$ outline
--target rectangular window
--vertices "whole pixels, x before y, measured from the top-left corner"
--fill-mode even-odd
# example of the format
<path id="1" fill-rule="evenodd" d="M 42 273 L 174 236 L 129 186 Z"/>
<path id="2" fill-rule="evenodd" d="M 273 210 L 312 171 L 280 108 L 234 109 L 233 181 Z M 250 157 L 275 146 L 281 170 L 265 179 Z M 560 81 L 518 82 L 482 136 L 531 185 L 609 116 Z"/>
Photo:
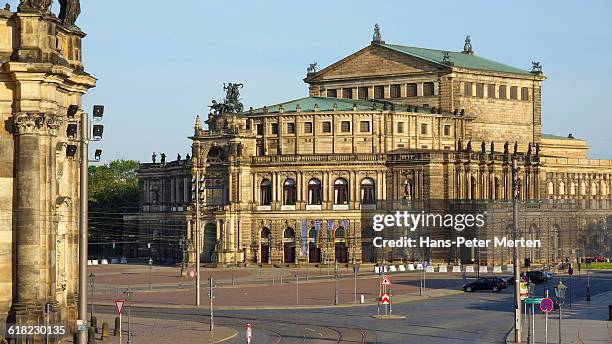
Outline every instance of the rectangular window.
<path id="1" fill-rule="evenodd" d="M 271 126 L 271 134 L 275 135 L 278 134 L 278 123 L 272 123 Z"/>
<path id="2" fill-rule="evenodd" d="M 410 83 L 408 84 L 407 85 L 407 97 L 416 97 L 417 95 L 417 84 L 415 83 Z"/>
<path id="3" fill-rule="evenodd" d="M 401 96 L 401 86 L 398 84 L 394 84 L 390 86 L 390 98 L 400 98 Z"/>
<path id="4" fill-rule="evenodd" d="M 404 133 L 404 122 L 398 122 L 397 125 L 397 133 Z"/>
<path id="5" fill-rule="evenodd" d="M 331 122 L 327 121 L 322 123 L 322 132 L 325 133 L 331 133 Z"/>
<path id="6" fill-rule="evenodd" d="M 472 82 L 464 82 L 464 96 L 468 97 L 473 95 L 472 92 Z"/>
<path id="7" fill-rule="evenodd" d="M 434 94 L 434 83 L 432 82 L 426 82 L 424 83 L 423 84 L 423 96 L 433 96 Z"/>
<path id="8" fill-rule="evenodd" d="M 484 83 L 477 83 L 476 86 L 476 96 L 479 98 L 484 98 Z"/>
<path id="9" fill-rule="evenodd" d="M 313 126 L 312 122 L 305 122 L 304 125 L 304 133 L 311 134 L 312 134 L 313 130 Z"/>
<path id="10" fill-rule="evenodd" d="M 495 85 L 493 84 L 488 84 L 487 97 L 490 98 L 495 98 Z"/>
<path id="11" fill-rule="evenodd" d="M 327 92 L 327 97 L 336 98 L 337 98 L 337 90 L 335 89 L 328 89 Z"/>
<path id="12" fill-rule="evenodd" d="M 510 99 L 517 100 L 518 98 L 518 87 L 516 86 L 511 86 L 510 89 Z"/>
<path id="13" fill-rule="evenodd" d="M 420 131 L 421 135 L 427 135 L 428 131 L 428 125 L 424 123 L 421 124 L 421 129 Z"/>
<path id="14" fill-rule="evenodd" d="M 361 121 L 360 124 L 360 132 L 370 132 L 370 122 L 368 121 Z"/>
<path id="15" fill-rule="evenodd" d="M 374 91 L 374 98 L 377 99 L 384 99 L 384 90 L 385 86 L 375 86 Z"/>
<path id="16" fill-rule="evenodd" d="M 261 124 L 256 124 L 256 129 L 257 135 L 263 135 L 263 125 Z"/>
<path id="17" fill-rule="evenodd" d="M 443 135 L 446 136 L 450 136 L 451 134 L 451 125 L 444 125 L 443 130 Z"/>
<path id="18" fill-rule="evenodd" d="M 246 130 L 250 130 L 251 128 L 251 121 L 249 118 L 246 122 Z"/>
<path id="19" fill-rule="evenodd" d="M 349 121 L 342 121 L 341 124 L 341 132 L 350 132 L 351 130 L 351 122 Z"/>
<path id="20" fill-rule="evenodd" d="M 346 88 L 342 90 L 343 94 L 342 97 L 346 99 L 353 99 L 353 89 L 351 88 Z"/>
<path id="21" fill-rule="evenodd" d="M 370 99 L 369 98 L 369 88 L 367 87 L 359 87 L 358 90 L 358 98 L 362 100 Z"/>
<path id="22" fill-rule="evenodd" d="M 521 90 L 521 100 L 529 101 L 529 89 L 526 87 L 522 87 Z"/>
<path id="23" fill-rule="evenodd" d="M 295 134 L 295 123 L 287 123 L 287 133 L 290 134 Z"/>
<path id="24" fill-rule="evenodd" d="M 506 90 L 506 85 L 500 85 L 499 88 L 499 98 L 502 99 L 507 99 Z"/>

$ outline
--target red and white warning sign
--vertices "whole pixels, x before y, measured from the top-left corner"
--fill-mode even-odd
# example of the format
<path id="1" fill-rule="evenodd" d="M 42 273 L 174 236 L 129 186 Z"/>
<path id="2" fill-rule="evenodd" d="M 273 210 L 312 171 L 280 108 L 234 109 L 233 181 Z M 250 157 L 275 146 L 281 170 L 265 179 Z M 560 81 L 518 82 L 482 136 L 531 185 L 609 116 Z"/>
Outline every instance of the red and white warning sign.
<path id="1" fill-rule="evenodd" d="M 381 281 L 381 286 L 390 286 L 391 284 L 390 280 L 389 279 L 386 275 L 383 275 L 383 277 Z"/>
<path id="2" fill-rule="evenodd" d="M 385 305 L 391 304 L 390 303 L 390 295 L 387 293 L 383 293 L 381 297 L 381 303 Z"/>
<path id="3" fill-rule="evenodd" d="M 123 307 L 125 302 L 125 300 L 117 300 L 113 301 L 115 302 L 117 310 L 117 314 L 122 314 Z"/>
<path id="4" fill-rule="evenodd" d="M 251 323 L 247 323 L 246 326 L 246 334 L 247 344 L 251 344 L 252 342 L 252 325 Z"/>

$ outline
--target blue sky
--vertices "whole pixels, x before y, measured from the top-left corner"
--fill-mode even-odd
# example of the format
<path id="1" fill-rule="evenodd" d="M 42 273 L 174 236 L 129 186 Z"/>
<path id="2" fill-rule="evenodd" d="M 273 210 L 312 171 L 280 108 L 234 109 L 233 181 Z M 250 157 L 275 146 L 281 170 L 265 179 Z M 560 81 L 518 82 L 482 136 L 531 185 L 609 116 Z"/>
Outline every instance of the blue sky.
<path id="1" fill-rule="evenodd" d="M 99 79 L 98 86 L 85 97 L 85 109 L 99 103 L 106 105 L 105 122 L 104 159 L 129 158 L 148 162 L 153 151 L 164 152 L 172 159 L 180 152 L 183 156 L 190 151 L 190 140 L 195 114 L 206 114 L 211 100 L 222 98 L 222 82 L 243 82 L 242 97 L 246 108 L 307 96 L 307 85 L 302 81 L 309 63 L 315 62 L 324 67 L 368 45 L 371 39 L 373 25 L 379 22 L 384 40 L 389 43 L 453 50 L 462 50 L 464 36 L 470 33 L 476 54 L 527 70 L 532 60 L 540 60 L 547 78 L 543 91 L 543 132 L 564 135 L 572 132 L 576 137 L 589 139 L 591 157 L 612 159 L 612 20 L 612 1 L 440 1 L 240 1 L 82 0 L 82 14 L 77 23 L 88 35 L 84 42 L 83 53 L 86 70 Z"/>

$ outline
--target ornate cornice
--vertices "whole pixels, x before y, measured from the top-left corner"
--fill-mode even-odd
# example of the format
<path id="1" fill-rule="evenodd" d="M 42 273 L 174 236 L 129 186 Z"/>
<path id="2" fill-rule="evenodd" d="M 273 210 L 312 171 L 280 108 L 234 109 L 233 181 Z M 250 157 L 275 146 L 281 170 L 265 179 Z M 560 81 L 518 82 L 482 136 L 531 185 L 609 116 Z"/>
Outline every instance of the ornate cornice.
<path id="1" fill-rule="evenodd" d="M 57 131 L 63 123 L 63 119 L 59 116 L 54 114 L 34 113 L 18 113 L 13 116 L 13 123 L 16 135 L 33 134 L 42 134 L 57 135 Z"/>

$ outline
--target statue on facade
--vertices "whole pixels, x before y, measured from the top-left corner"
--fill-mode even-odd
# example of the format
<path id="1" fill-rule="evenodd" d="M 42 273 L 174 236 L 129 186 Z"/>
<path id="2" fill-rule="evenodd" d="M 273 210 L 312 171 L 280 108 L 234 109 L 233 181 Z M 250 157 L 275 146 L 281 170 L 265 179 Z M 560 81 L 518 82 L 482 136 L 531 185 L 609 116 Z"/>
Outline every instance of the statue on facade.
<path id="1" fill-rule="evenodd" d="M 538 61 L 532 61 L 532 67 L 531 72 L 537 74 L 542 73 L 542 66 L 540 62 Z"/>
<path id="2" fill-rule="evenodd" d="M 504 154 L 509 154 L 509 143 L 507 140 L 504 145 Z"/>
<path id="3" fill-rule="evenodd" d="M 165 164 L 166 159 L 166 155 L 165 153 L 161 153 L 161 164 Z"/>
<path id="4" fill-rule="evenodd" d="M 513 154 L 515 154 L 515 156 L 518 152 L 518 143 L 519 142 L 515 141 Z"/>
<path id="5" fill-rule="evenodd" d="M 538 157 L 540 153 L 541 149 L 540 144 L 538 143 L 536 143 L 535 148 L 535 156 Z"/>
<path id="6" fill-rule="evenodd" d="M 74 26 L 81 12 L 80 4 L 80 0 L 59 0 L 60 6 L 60 12 L 58 17 L 62 22 L 63 25 L 68 26 Z"/>
<path id="7" fill-rule="evenodd" d="M 533 144 L 529 143 L 528 146 L 527 156 L 531 156 L 532 154 L 532 145 Z"/>
<path id="8" fill-rule="evenodd" d="M 186 154 L 186 160 L 191 160 L 191 158 L 190 154 Z"/>
<path id="9" fill-rule="evenodd" d="M 466 147 L 466 151 L 468 152 L 472 152 L 472 147 L 471 140 L 469 140 Z"/>
<path id="10" fill-rule="evenodd" d="M 493 154 L 495 153 L 495 148 L 494 141 L 491 141 L 490 148 L 490 153 Z"/>
<path id="11" fill-rule="evenodd" d="M 312 73 L 316 73 L 317 69 L 317 64 L 316 62 L 314 63 L 309 64 L 309 68 L 308 66 L 307 71 L 308 74 Z"/>
<path id="12" fill-rule="evenodd" d="M 182 158 L 179 152 L 177 155 L 177 161 L 180 161 Z"/>
<path id="13" fill-rule="evenodd" d="M 484 154 L 486 153 L 486 144 L 484 140 L 481 143 L 481 153 Z"/>
<path id="14" fill-rule="evenodd" d="M 238 113 L 243 111 L 243 105 L 240 101 L 240 93 L 239 89 L 243 87 L 243 84 L 239 83 L 228 83 L 227 86 L 224 82 L 223 90 L 227 92 L 225 98 L 222 102 L 218 102 L 215 100 L 212 101 L 212 105 L 209 106 L 215 114 L 230 113 Z"/>
<path id="15" fill-rule="evenodd" d="M 463 140 L 459 139 L 457 145 L 457 151 L 459 152 L 463 151 L 463 148 L 462 141 Z"/>
<path id="16" fill-rule="evenodd" d="M 152 163 L 156 163 L 157 154 L 154 152 L 153 151 L 152 158 Z"/>

